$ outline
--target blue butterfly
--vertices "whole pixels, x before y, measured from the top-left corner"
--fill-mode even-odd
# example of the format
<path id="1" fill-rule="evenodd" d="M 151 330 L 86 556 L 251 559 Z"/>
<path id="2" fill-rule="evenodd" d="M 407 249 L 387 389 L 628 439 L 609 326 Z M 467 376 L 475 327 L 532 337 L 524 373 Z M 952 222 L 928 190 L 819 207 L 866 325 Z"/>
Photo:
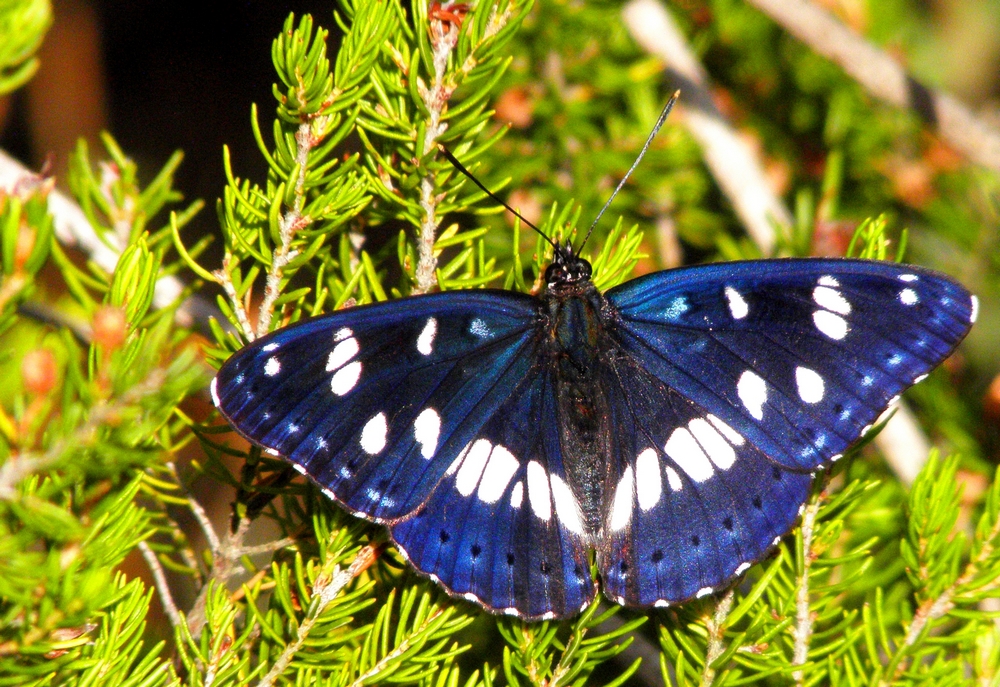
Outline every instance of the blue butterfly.
<path id="1" fill-rule="evenodd" d="M 573 616 L 596 597 L 591 551 L 607 597 L 631 607 L 655 607 L 678 603 L 723 588 L 766 554 L 797 520 L 816 470 L 837 460 L 907 387 L 919 381 L 952 352 L 976 319 L 977 299 L 950 278 L 918 267 L 872 261 L 832 259 L 769 260 L 711 264 L 649 274 L 600 293 L 591 282 L 591 266 L 568 246 L 556 245 L 540 297 L 500 290 L 452 291 L 351 308 L 278 330 L 234 353 L 210 386 L 215 405 L 238 432 L 270 454 L 283 456 L 346 510 L 387 526 L 400 551 L 416 569 L 448 590 L 490 610 L 535 620 Z"/>

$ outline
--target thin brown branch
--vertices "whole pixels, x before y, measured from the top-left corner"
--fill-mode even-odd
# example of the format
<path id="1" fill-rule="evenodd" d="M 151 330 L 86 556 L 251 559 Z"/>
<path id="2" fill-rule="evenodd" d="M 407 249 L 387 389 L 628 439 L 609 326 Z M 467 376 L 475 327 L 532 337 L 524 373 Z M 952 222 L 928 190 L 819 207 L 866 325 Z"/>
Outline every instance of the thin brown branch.
<path id="1" fill-rule="evenodd" d="M 716 672 L 712 665 L 725 651 L 725 622 L 732 608 L 735 590 L 731 588 L 717 602 L 713 615 L 707 622 L 708 640 L 704 670 L 701 682 L 702 687 L 709 687 L 715 680 Z"/>
<path id="2" fill-rule="evenodd" d="M 244 516 L 239 522 L 235 530 L 229 530 L 224 540 L 220 542 L 217 549 L 212 551 L 213 561 L 211 575 L 202 587 L 187 617 L 188 627 L 193 636 L 198 637 L 206 621 L 205 613 L 209 590 L 214 586 L 212 583 L 225 584 L 228 579 L 242 569 L 239 560 L 244 552 L 243 542 L 250 525 L 250 520 Z"/>
<path id="3" fill-rule="evenodd" d="M 418 90 L 429 115 L 422 154 L 426 155 L 436 148 L 438 139 L 448 127 L 442 118 L 454 88 L 445 82 L 448 60 L 457 43 L 460 26 L 454 22 L 431 19 L 431 33 L 434 72 L 433 81 L 429 89 L 422 80 L 418 80 Z M 436 272 L 437 260 L 434 254 L 434 247 L 439 221 L 437 209 L 439 201 L 434 172 L 428 171 L 420 182 L 420 205 L 423 213 L 417 247 L 418 261 L 415 273 L 415 283 L 412 293 L 417 294 L 427 293 L 437 285 Z"/>
<path id="4" fill-rule="evenodd" d="M 251 323 L 244 303 L 239 297 L 230 275 L 232 255 L 227 251 L 223 258 L 223 263 L 221 268 L 212 272 L 217 282 L 223 289 L 232 307 L 243 336 L 250 341 L 256 339 L 256 333 Z"/>
<path id="5" fill-rule="evenodd" d="M 256 333 L 257 337 L 263 336 L 269 331 L 274 312 L 275 304 L 281 292 L 281 282 L 287 265 L 298 256 L 298 251 L 292 249 L 291 245 L 296 233 L 312 221 L 303 214 L 305 203 L 305 180 L 308 168 L 308 154 L 320 141 L 313 133 L 314 121 L 301 122 L 295 136 L 296 144 L 296 167 L 299 173 L 294 181 L 295 185 L 294 200 L 291 208 L 279 219 L 280 246 L 273 252 L 271 265 L 266 278 L 264 297 L 260 305 Z"/>
<path id="6" fill-rule="evenodd" d="M 824 9 L 806 0 L 747 0 L 818 53 L 835 62 L 874 96 L 892 105 L 914 111 L 946 141 L 973 162 L 1000 172 L 1000 130 L 986 123 L 961 102 L 947 93 L 920 83 L 888 54 L 857 34 Z"/>
<path id="7" fill-rule="evenodd" d="M 989 532 L 984 538 L 982 546 L 973 558 L 968 563 L 960 576 L 936 598 L 925 600 L 916 611 L 902 643 L 897 649 L 889 665 L 897 664 L 892 674 L 893 682 L 881 681 L 880 685 L 894 684 L 907 668 L 909 663 L 903 653 L 917 642 L 930 622 L 943 616 L 955 607 L 955 597 L 963 587 L 973 581 L 980 573 L 980 566 L 991 558 L 995 550 L 994 542 L 1000 537 L 1000 519 L 993 524 Z M 996 580 L 989 584 L 996 585 Z"/>
<path id="8" fill-rule="evenodd" d="M 666 8 L 657 0 L 632 0 L 623 9 L 623 18 L 634 39 L 648 52 L 662 59 L 666 65 L 667 77 L 671 89 L 679 88 L 682 93 L 678 109 L 685 125 L 701 147 L 706 164 L 749 233 L 764 255 L 772 255 L 776 242 L 775 225 L 788 226 L 792 224 L 791 214 L 770 188 L 762 166 L 749 146 L 715 106 L 711 94 L 711 84 L 706 72 Z"/>
<path id="9" fill-rule="evenodd" d="M 146 562 L 154 578 L 154 584 L 160 599 L 163 608 L 172 626 L 176 628 L 183 622 L 178 609 L 174 601 L 162 566 L 157 556 L 145 541 L 141 541 L 138 545 L 139 550 Z"/>
<path id="10" fill-rule="evenodd" d="M 110 247 L 98 235 L 77 203 L 71 197 L 54 188 L 48 195 L 48 210 L 52 214 L 55 235 L 61 244 L 80 250 L 104 271 L 110 274 L 116 267 L 123 244 L 114 246 L 118 239 L 114 236 L 103 237 L 115 247 Z M 0 188 L 12 193 L 24 185 L 38 183 L 40 177 L 0 149 Z M 207 321 L 210 316 L 223 321 L 216 307 L 201 296 L 189 296 L 176 312 L 177 322 L 183 326 L 190 326 L 195 323 Z M 157 308 L 167 307 L 174 303 L 184 290 L 183 282 L 175 276 L 162 276 L 157 280 L 154 290 L 153 305 Z"/>
<path id="11" fill-rule="evenodd" d="M 806 664 L 813 628 L 813 619 L 810 603 L 810 574 L 814 556 L 812 546 L 816 522 L 820 504 L 820 498 L 816 498 L 807 504 L 802 515 L 801 531 L 802 535 L 802 569 L 798 576 L 798 586 L 796 594 L 796 622 L 792 632 L 794 638 L 793 665 L 800 666 Z M 792 673 L 797 684 L 804 685 L 804 673 L 800 669 Z"/>
<path id="12" fill-rule="evenodd" d="M 298 627 L 296 638 L 286 646 L 271 668 L 258 685 L 258 687 L 271 687 L 282 674 L 307 639 L 313 627 L 326 608 L 351 581 L 371 565 L 378 553 L 378 545 L 367 545 L 361 549 L 355 559 L 347 569 L 341 570 L 339 566 L 334 565 L 331 570 L 322 571 L 314 583 L 312 591 L 312 598 L 306 615 Z M 364 676 L 354 683 L 361 685 Z"/>

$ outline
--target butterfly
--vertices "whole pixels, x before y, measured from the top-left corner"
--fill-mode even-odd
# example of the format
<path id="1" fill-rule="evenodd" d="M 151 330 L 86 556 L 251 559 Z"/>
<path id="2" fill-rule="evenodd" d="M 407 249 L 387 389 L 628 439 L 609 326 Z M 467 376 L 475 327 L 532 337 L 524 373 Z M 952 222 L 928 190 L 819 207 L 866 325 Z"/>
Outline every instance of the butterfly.
<path id="1" fill-rule="evenodd" d="M 564 618 L 583 610 L 599 592 L 590 568 L 593 551 L 605 595 L 624 606 L 660 607 L 707 595 L 728 585 L 762 557 L 794 526 L 817 470 L 837 460 L 909 386 L 921 380 L 951 353 L 976 320 L 978 301 L 956 281 L 923 268 L 886 262 L 842 259 L 789 259 L 718 263 L 651 273 L 600 293 L 591 280 L 591 266 L 570 247 L 557 244 L 539 296 L 500 290 L 450 291 L 349 308 L 274 331 L 230 356 L 210 386 L 214 403 L 236 431 L 271 455 L 282 456 L 346 510 L 386 526 L 403 557 L 450 593 L 494 611 L 531 619 Z"/>

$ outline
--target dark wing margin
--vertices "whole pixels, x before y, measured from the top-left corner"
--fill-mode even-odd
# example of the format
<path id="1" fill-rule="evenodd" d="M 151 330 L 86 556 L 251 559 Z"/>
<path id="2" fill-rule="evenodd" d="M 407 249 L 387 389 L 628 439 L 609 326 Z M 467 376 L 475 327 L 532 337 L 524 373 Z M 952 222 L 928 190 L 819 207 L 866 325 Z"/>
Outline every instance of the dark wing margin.
<path id="1" fill-rule="evenodd" d="M 973 324 L 979 306 L 974 296 L 948 277 L 919 267 L 874 261 L 824 259 L 799 259 L 727 263 L 655 273 L 623 284 L 605 294 L 617 312 L 617 335 L 624 350 L 660 381 L 740 432 L 772 461 L 790 469 L 811 470 L 837 457 L 872 425 L 902 391 L 925 376 L 954 350 Z"/>

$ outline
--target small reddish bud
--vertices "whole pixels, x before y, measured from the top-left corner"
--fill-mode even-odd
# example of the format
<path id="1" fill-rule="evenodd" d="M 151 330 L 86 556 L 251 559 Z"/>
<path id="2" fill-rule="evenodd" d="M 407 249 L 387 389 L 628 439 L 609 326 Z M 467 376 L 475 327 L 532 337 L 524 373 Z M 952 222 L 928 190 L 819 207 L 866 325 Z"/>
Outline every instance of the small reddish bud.
<path id="1" fill-rule="evenodd" d="M 14 254 L 14 262 L 15 270 L 20 271 L 31 256 L 36 240 L 36 234 L 33 228 L 22 224 L 18 233 Z"/>
<path id="2" fill-rule="evenodd" d="M 508 204 L 522 215 L 526 219 L 534 224 L 538 224 L 540 222 L 544 212 L 543 208 L 536 196 L 527 191 L 517 189 L 512 192 L 508 199 Z M 513 225 L 515 219 L 513 215 L 509 212 L 505 214 L 509 223 Z"/>
<path id="3" fill-rule="evenodd" d="M 47 395 L 56 385 L 58 375 L 57 362 L 52 352 L 46 349 L 37 349 L 27 353 L 22 360 L 21 371 L 24 387 L 28 393 L 37 396 Z"/>
<path id="4" fill-rule="evenodd" d="M 522 129 L 527 127 L 532 123 L 535 104 L 525 89 L 518 87 L 508 89 L 502 93 L 496 102 L 495 107 L 496 117 L 516 128 Z"/>
<path id="5" fill-rule="evenodd" d="M 94 316 L 93 323 L 93 341 L 108 349 L 118 348 L 124 342 L 127 335 L 127 323 L 124 308 L 106 305 L 98 309 Z"/>

